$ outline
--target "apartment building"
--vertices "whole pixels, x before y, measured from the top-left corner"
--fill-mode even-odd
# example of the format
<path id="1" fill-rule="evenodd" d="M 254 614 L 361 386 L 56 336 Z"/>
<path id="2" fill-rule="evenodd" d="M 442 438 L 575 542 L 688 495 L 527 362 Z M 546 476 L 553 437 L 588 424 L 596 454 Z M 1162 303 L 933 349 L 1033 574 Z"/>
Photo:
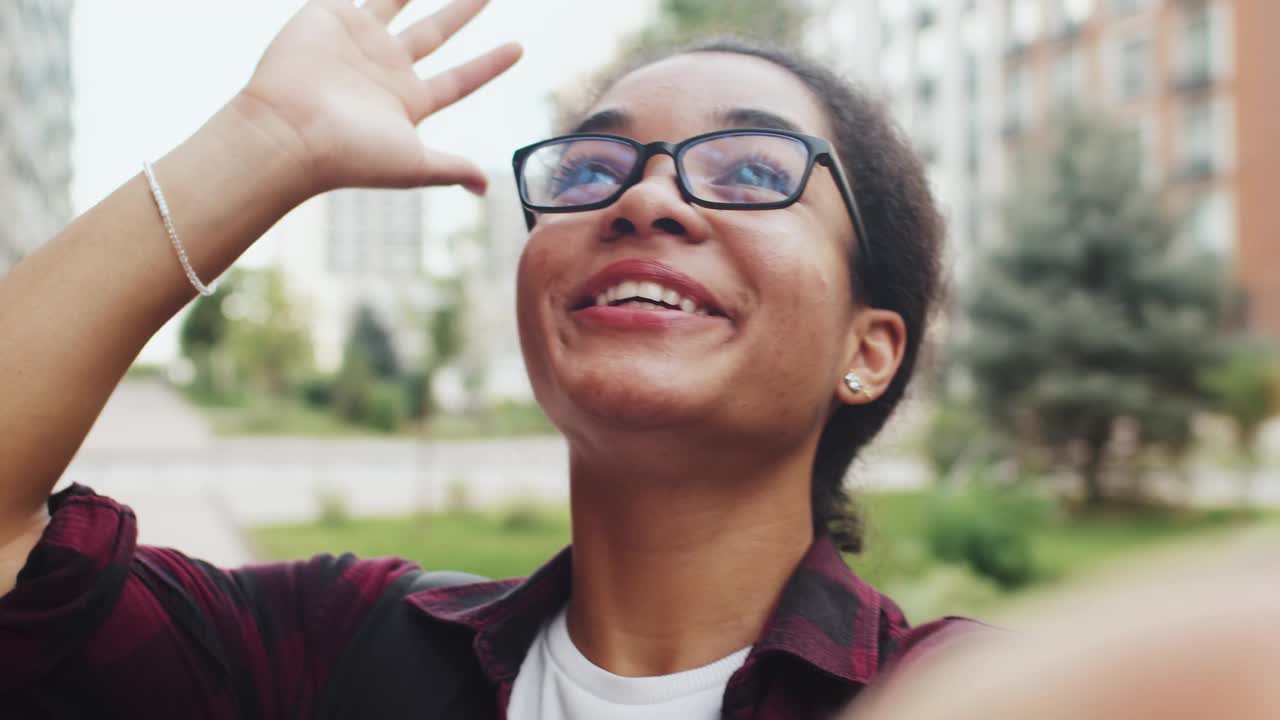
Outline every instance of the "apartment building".
<path id="1" fill-rule="evenodd" d="M 949 224 L 951 264 L 962 288 L 976 252 L 1000 234 L 1000 207 L 1009 190 L 1012 159 L 1050 125 L 1065 102 L 1100 108 L 1132 128 L 1142 156 L 1144 181 L 1166 198 L 1189 245 L 1221 255 L 1232 266 L 1243 289 L 1242 314 L 1251 328 L 1280 338 L 1280 205 L 1271 199 L 1273 185 L 1280 179 L 1280 85 L 1271 74 L 1280 68 L 1280 45 L 1269 34 L 1280 28 L 1280 3 L 1269 0 L 812 0 L 820 19 L 812 36 L 815 51 L 837 60 L 856 78 L 883 94 L 929 167 L 931 180 Z"/>
<path id="2" fill-rule="evenodd" d="M 987 0 L 813 0 L 817 21 L 809 39 L 813 52 L 828 59 L 860 85 L 885 100 L 928 168 L 930 181 L 948 225 L 948 263 L 960 284 L 970 275 L 979 250 L 998 232 L 998 198 L 1003 179 L 1000 149 L 1002 84 L 1000 44 L 993 34 L 1000 30 L 997 5 Z"/>
<path id="3" fill-rule="evenodd" d="M 300 304 L 310 328 L 317 366 L 324 371 L 337 370 L 357 307 L 368 304 L 390 328 L 401 358 L 408 361 L 421 357 L 427 346 L 425 315 L 440 297 L 427 276 L 426 247 L 429 234 L 426 190 L 345 189 L 328 193 L 310 200 L 287 215 L 267 234 L 267 250 L 275 255 L 267 261 L 282 272 L 290 295 Z"/>
<path id="4" fill-rule="evenodd" d="M 1266 33 L 1280 28 L 1280 4 L 1265 0 L 1005 0 L 997 14 L 1003 26 L 1003 151 L 1008 158 L 1051 121 L 1063 102 L 1076 100 L 1104 109 L 1134 129 L 1142 160 L 1144 183 L 1161 192 L 1180 222 L 1183 240 L 1191 247 L 1220 255 L 1233 267 L 1243 291 L 1241 314 L 1251 328 L 1280 337 L 1280 209 L 1270 197 L 1272 184 L 1280 177 L 1280 153 L 1274 135 L 1280 124 L 1280 87 L 1272 75 L 1280 65 L 1280 47 Z"/>
<path id="5" fill-rule="evenodd" d="M 71 110 L 72 92 L 69 49 L 72 0 L 7 0 L 0 4 L 0 219 L 0 274 L 62 228 L 70 220 L 71 146 Z"/>

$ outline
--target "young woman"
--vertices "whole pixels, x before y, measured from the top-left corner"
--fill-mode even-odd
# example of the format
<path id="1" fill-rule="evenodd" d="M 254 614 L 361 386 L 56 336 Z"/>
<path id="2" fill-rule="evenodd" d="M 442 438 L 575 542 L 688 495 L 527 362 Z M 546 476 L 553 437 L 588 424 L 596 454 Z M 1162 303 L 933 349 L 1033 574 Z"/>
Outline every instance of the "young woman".
<path id="1" fill-rule="evenodd" d="M 429 114 L 466 96 L 517 61 L 518 47 L 505 45 L 450 72 L 422 81 L 412 67 L 478 12 L 483 0 L 459 0 L 394 36 L 385 29 L 406 0 L 312 0 L 273 41 L 248 85 L 191 138 L 156 163 L 154 189 L 143 175 L 131 180 L 0 280 L 0 377 L 6 378 L 0 438 L 0 714 L 17 716 L 224 717 L 356 717 L 669 718 L 824 717 L 844 705 L 887 668 L 959 626 L 948 620 L 912 629 L 894 604 L 854 576 L 839 553 L 859 545 L 841 482 L 851 461 L 893 412 L 912 373 L 937 285 L 941 227 L 920 165 L 877 106 L 820 67 L 785 53 L 732 43 L 710 44 L 645 64 L 610 83 L 569 135 L 517 151 L 515 168 L 531 230 L 517 276 L 518 322 L 525 360 L 538 401 L 569 441 L 573 545 L 528 579 L 415 591 L 416 570 L 405 561 L 320 557 L 303 562 L 222 571 L 165 549 L 136 546 L 130 510 L 82 487 L 47 497 L 102 406 L 145 340 L 279 218 L 310 196 L 339 187 L 461 185 L 481 192 L 486 177 L 466 160 L 424 148 L 414 127 Z"/>

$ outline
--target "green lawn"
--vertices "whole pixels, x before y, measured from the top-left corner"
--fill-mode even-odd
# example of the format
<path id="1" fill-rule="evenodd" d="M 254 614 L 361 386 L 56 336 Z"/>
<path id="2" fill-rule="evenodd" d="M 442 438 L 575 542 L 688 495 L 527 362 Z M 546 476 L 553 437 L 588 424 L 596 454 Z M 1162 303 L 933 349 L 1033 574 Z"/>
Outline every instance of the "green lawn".
<path id="1" fill-rule="evenodd" d="M 324 552 L 350 551 L 365 557 L 397 555 L 413 559 L 426 568 L 461 570 L 495 578 L 526 575 L 569 542 L 569 523 L 566 510 L 515 507 L 502 513 L 459 512 L 395 518 L 363 519 L 303 525 L 263 527 L 251 530 L 251 536 L 263 559 L 289 559 Z M 897 601 L 912 619 L 920 620 L 947 614 L 992 617 L 1010 605 L 1021 593 L 1008 593 L 962 566 L 944 565 L 931 555 L 924 536 L 929 493 L 864 494 L 859 500 L 867 520 L 866 551 L 849 559 L 858 574 Z M 1142 556 L 1181 543 L 1209 542 L 1247 524 L 1255 524 L 1263 518 L 1241 518 L 1228 512 L 1192 514 L 1167 514 L 1081 519 L 1058 518 L 1047 523 L 1033 541 L 1042 579 L 1030 588 L 1037 591 L 1081 576 L 1108 563 Z"/>
<path id="2" fill-rule="evenodd" d="M 288 401 L 274 402 L 259 401 L 242 406 L 204 406 L 199 408 L 209 421 L 216 435 L 290 435 L 323 437 L 372 436 L 379 433 L 371 429 L 344 422 L 331 412 L 311 408 L 300 403 Z"/>
<path id="3" fill-rule="evenodd" d="M 199 403 L 197 397 L 197 407 L 209 421 L 216 435 L 281 435 L 327 437 L 364 437 L 373 436 L 444 440 L 457 440 L 534 435 L 556 433 L 555 428 L 536 405 L 500 405 L 482 413 L 439 413 L 426 424 L 406 421 L 396 432 L 384 432 L 343 420 L 329 409 L 311 407 L 293 398 L 275 399 L 252 399 L 236 404 Z"/>
<path id="4" fill-rule="evenodd" d="M 569 542 L 569 520 L 567 511 L 516 509 L 500 513 L 457 512 L 374 519 L 360 518 L 338 523 L 264 527 L 253 529 L 250 534 L 254 546 L 265 559 L 284 559 L 306 557 L 319 552 L 351 551 L 364 558 L 393 555 L 412 559 L 425 568 L 464 571 L 495 578 L 527 575 Z"/>

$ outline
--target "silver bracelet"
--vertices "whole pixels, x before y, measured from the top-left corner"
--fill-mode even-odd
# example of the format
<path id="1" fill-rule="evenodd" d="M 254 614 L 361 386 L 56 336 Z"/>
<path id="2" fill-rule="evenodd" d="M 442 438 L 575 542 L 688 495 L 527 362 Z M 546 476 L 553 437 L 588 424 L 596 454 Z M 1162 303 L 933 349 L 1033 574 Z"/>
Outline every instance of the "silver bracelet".
<path id="1" fill-rule="evenodd" d="M 150 162 L 143 161 L 143 170 L 150 187 L 151 192 L 177 256 L 190 282 L 202 296 L 212 296 L 216 288 L 212 285 L 207 286 L 199 279 L 191 265 L 185 249 L 180 241 L 172 220 L 169 209 Z"/>

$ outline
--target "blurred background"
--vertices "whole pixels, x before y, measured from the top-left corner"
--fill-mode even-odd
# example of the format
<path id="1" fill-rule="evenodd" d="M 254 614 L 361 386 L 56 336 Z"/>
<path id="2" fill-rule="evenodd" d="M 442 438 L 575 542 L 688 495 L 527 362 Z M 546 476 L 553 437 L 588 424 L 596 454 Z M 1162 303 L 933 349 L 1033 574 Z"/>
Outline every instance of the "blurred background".
<path id="1" fill-rule="evenodd" d="M 525 231 L 508 164 L 513 148 L 553 134 L 556 119 L 573 112 L 594 72 L 666 43 L 724 30 L 804 47 L 884 100 L 925 163 L 948 224 L 950 299 L 934 329 L 931 360 L 895 422 L 849 475 L 867 524 L 867 551 L 849 562 L 919 620 L 949 612 L 1000 618 L 1030 598 L 1237 544 L 1280 541 L 1280 205 L 1271 197 L 1280 175 L 1280 86 L 1270 75 L 1280 64 L 1280 4 L 1265 0 L 630 0 L 619 2 L 493 0 L 491 8 L 421 69 L 440 70 L 510 38 L 525 43 L 526 59 L 490 87 L 423 124 L 423 139 L 491 167 L 491 191 L 482 201 L 458 190 L 332 192 L 302 205 L 273 228 L 219 285 L 216 295 L 195 301 L 149 343 L 65 476 L 135 506 L 144 542 L 169 544 L 224 565 L 341 551 L 409 556 L 428 566 L 503 576 L 527 574 L 568 540 L 565 445 L 532 400 L 515 333 L 513 278 Z M 263 48 L 301 3 L 294 0 L 229 0 L 222 2 L 6 0 L 0 17 L 0 274 L 192 131 L 246 82 Z M 397 23 L 412 22 L 443 3 L 418 0 Z"/>

